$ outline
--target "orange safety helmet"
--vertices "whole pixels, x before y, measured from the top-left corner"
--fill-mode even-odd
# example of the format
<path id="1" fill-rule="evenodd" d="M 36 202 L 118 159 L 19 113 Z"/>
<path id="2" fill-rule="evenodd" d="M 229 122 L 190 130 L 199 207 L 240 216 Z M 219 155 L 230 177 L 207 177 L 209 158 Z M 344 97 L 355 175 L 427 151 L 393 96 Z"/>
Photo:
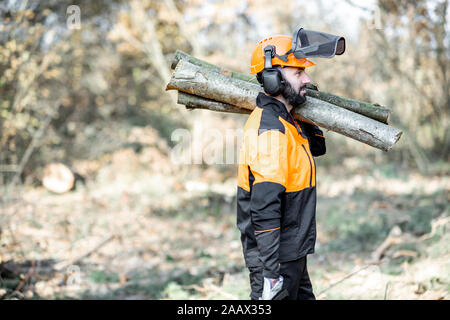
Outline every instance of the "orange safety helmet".
<path id="1" fill-rule="evenodd" d="M 269 45 L 273 45 L 275 49 L 278 56 L 281 56 L 288 52 L 292 47 L 292 42 L 293 38 L 291 36 L 283 35 L 275 35 L 262 40 L 258 43 L 252 54 L 251 61 L 250 74 L 256 74 L 264 70 L 265 62 L 264 52 L 264 48 Z M 272 58 L 272 65 L 275 66 L 275 65 L 297 67 L 307 67 L 314 66 L 315 63 L 305 58 L 297 59 L 292 52 L 287 57 L 287 61 L 283 61 L 283 60 L 276 56 Z"/>

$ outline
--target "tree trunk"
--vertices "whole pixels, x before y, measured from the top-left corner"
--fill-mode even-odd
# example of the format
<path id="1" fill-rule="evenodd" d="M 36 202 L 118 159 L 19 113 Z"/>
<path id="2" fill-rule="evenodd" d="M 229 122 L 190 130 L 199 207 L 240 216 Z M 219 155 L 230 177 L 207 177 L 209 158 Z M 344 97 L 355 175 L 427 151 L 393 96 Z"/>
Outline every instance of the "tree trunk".
<path id="1" fill-rule="evenodd" d="M 360 101 L 354 99 L 341 97 L 336 95 L 320 91 L 318 91 L 316 86 L 309 84 L 308 83 L 306 91 L 308 96 L 322 100 L 346 109 L 366 116 L 373 119 L 387 124 L 388 122 L 391 111 L 387 108 L 378 105 Z M 175 69 L 179 61 L 184 60 L 201 67 L 237 79 L 252 83 L 260 86 L 254 75 L 247 75 L 224 68 L 215 65 L 194 57 L 182 51 L 177 50 L 172 62 L 171 68 Z"/>
<path id="2" fill-rule="evenodd" d="M 256 105 L 256 97 L 262 88 L 255 84 L 230 77 L 185 61 L 180 61 L 177 65 L 170 81 L 165 90 L 176 90 L 205 98 L 216 102 L 214 110 L 221 109 L 225 110 L 228 106 L 216 104 L 219 102 L 253 111 Z M 389 151 L 402 135 L 401 131 L 375 120 L 315 98 L 310 97 L 302 107 L 295 110 L 295 116 L 311 121 L 324 128 L 341 134 L 385 151 Z M 209 102 L 202 99 L 198 105 L 208 108 Z M 188 104 L 192 109 L 194 97 L 188 98 L 192 99 Z"/>

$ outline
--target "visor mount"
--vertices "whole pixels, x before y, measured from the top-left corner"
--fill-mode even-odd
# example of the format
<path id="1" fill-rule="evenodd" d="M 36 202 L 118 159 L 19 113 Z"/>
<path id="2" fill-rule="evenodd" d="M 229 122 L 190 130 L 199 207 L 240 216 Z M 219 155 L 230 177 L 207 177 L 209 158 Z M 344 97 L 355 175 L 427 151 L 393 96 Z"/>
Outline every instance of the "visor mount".
<path id="1" fill-rule="evenodd" d="M 275 55 L 275 48 L 273 45 L 269 45 L 264 48 L 264 62 L 265 60 L 264 67 L 265 69 L 272 68 L 272 59 Z"/>
<path id="2" fill-rule="evenodd" d="M 286 53 L 285 55 L 281 56 L 276 53 L 276 49 L 273 45 L 269 45 L 264 48 L 265 66 L 265 68 L 271 68 L 272 66 L 271 58 L 277 57 L 285 62 L 289 61 L 287 57 L 290 52 Z M 268 64 L 270 61 L 270 66 L 268 66 Z"/>

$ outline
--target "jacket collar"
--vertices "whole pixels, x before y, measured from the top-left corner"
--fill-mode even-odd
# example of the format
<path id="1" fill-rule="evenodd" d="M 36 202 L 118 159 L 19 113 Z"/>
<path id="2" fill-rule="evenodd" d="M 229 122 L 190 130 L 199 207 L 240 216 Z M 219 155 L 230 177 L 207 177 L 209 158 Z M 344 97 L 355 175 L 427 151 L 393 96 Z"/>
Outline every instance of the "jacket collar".
<path id="1" fill-rule="evenodd" d="M 275 114 L 280 116 L 285 120 L 292 124 L 293 124 L 291 118 L 288 113 L 287 109 L 284 103 L 270 96 L 268 96 L 262 92 L 260 92 L 257 97 L 256 102 L 257 106 L 258 106 L 264 109 L 268 109 L 272 110 Z"/>

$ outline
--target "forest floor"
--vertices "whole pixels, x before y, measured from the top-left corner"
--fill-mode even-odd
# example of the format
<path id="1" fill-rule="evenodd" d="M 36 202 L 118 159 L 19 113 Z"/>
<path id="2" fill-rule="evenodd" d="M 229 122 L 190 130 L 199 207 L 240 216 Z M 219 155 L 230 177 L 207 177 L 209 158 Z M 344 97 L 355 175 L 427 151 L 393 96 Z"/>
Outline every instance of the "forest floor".
<path id="1" fill-rule="evenodd" d="M 98 160 L 74 162 L 74 168 L 85 175 L 87 181 L 77 183 L 76 189 L 64 194 L 54 194 L 39 186 L 21 186 L 2 208 L 3 221 L 0 231 L 0 298 L 7 299 L 249 299 L 248 272 L 244 265 L 239 233 L 236 226 L 236 171 L 219 166 L 188 165 L 171 168 L 163 146 L 148 145 L 137 152 L 132 148 L 120 149 Z M 450 299 L 450 255 L 449 208 L 450 180 L 445 174 L 425 176 L 386 165 L 372 168 L 359 159 L 348 158 L 339 168 L 322 168 L 318 160 L 317 180 L 318 184 L 317 223 L 318 233 L 315 254 L 308 256 L 308 267 L 316 297 L 322 299 Z"/>

